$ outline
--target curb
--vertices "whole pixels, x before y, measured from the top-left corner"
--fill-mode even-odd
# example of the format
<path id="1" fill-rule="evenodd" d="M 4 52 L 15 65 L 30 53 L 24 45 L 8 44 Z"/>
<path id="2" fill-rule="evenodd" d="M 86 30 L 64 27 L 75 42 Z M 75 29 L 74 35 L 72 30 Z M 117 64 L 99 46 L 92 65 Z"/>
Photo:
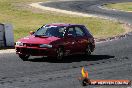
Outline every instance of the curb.
<path id="1" fill-rule="evenodd" d="M 132 13 L 132 11 L 128 11 L 122 10 L 117 9 L 109 8 L 103 5 L 108 5 L 106 4 L 98 6 L 98 8 L 106 10 L 107 10 L 111 11 L 109 10 L 114 11 L 127 12 Z"/>
<path id="2" fill-rule="evenodd" d="M 7 49 L 3 50 L 0 50 L 0 54 L 13 53 L 15 53 L 15 49 Z"/>
<path id="3" fill-rule="evenodd" d="M 128 32 L 130 33 L 126 33 L 125 35 L 121 35 L 112 37 L 110 37 L 103 39 L 95 39 L 96 44 L 105 42 L 109 42 L 110 41 L 122 39 L 128 37 L 126 36 L 131 36 L 132 34 L 132 32 Z"/>
<path id="4" fill-rule="evenodd" d="M 33 3 L 29 4 L 29 6 L 37 8 L 43 10 L 51 11 L 56 12 L 62 13 L 66 14 L 79 16 L 84 17 L 99 17 L 97 15 L 89 14 L 84 13 L 76 12 L 65 10 L 63 10 L 51 7 L 50 7 L 39 5 L 43 3 L 43 2 L 36 2 L 38 3 Z M 47 3 L 49 2 L 44 2 L 46 3 Z"/>

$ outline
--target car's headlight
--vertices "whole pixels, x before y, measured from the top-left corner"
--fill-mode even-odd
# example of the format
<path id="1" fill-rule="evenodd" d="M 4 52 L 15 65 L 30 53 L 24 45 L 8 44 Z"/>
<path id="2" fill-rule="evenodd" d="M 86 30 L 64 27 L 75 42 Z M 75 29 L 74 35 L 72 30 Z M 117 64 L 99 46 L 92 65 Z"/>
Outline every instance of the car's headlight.
<path id="1" fill-rule="evenodd" d="M 16 46 L 23 46 L 23 43 L 21 42 L 16 42 Z"/>
<path id="2" fill-rule="evenodd" d="M 52 45 L 46 44 L 40 44 L 39 47 L 44 48 L 52 48 Z"/>

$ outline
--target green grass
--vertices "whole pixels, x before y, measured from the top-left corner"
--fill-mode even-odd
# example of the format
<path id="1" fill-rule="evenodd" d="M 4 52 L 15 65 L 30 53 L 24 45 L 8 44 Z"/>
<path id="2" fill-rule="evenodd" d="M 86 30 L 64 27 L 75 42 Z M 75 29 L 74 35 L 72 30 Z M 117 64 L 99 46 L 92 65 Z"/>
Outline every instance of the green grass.
<path id="1" fill-rule="evenodd" d="M 100 18 L 83 17 L 70 16 L 62 14 L 54 14 L 50 12 L 46 11 L 42 13 L 37 13 L 30 11 L 32 10 L 27 10 L 22 7 L 21 6 L 23 4 L 25 4 L 33 2 L 42 1 L 46 1 L 44 0 L 0 0 L 0 22 L 3 23 L 12 23 L 14 27 L 14 31 L 15 41 L 20 38 L 28 35 L 29 31 L 34 31 L 40 27 L 44 24 L 51 23 L 59 22 L 66 23 L 83 24 L 87 26 L 95 37 L 98 38 L 104 38 L 117 35 L 123 34 L 125 31 L 123 27 L 120 23 L 107 20 L 99 19 Z M 20 8 L 19 6 L 20 5 Z"/>
<path id="2" fill-rule="evenodd" d="M 132 11 L 132 2 L 125 2 L 127 3 L 122 3 L 110 4 L 106 5 L 106 7 L 119 10 L 128 11 Z"/>

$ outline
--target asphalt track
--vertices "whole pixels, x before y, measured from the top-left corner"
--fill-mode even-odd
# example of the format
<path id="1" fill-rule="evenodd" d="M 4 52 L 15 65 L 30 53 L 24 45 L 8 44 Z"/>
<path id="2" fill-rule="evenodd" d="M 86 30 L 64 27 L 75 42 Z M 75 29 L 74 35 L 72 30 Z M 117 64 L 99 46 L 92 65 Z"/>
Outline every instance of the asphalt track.
<path id="1" fill-rule="evenodd" d="M 61 0 L 63 1 L 56 2 L 42 3 L 41 5 L 45 6 L 50 7 L 61 9 L 70 11 L 74 11 L 86 13 L 96 15 L 105 17 L 118 20 L 120 21 L 132 23 L 132 13 L 130 12 L 126 12 L 111 10 L 107 10 L 102 8 L 101 6 L 108 3 L 112 3 L 125 2 L 132 2 L 132 0 L 73 0 L 65 1 Z"/>
<path id="2" fill-rule="evenodd" d="M 13 53 L 0 54 L 0 88 L 82 88 L 77 78 L 81 76 L 81 68 L 84 66 L 86 70 L 88 70 L 90 79 L 127 79 L 132 80 L 132 34 L 128 34 L 126 37 L 119 39 L 96 44 L 96 49 L 92 56 L 91 56 L 87 58 L 84 57 L 79 55 L 75 56 L 65 57 L 63 61 L 57 61 L 53 59 L 55 58 L 49 59 L 38 57 L 30 57 L 30 60 L 28 61 L 23 62 L 16 54 L 12 52 Z M 100 86 L 102 87 L 96 86 L 88 86 L 84 88 L 107 88 L 104 86 Z M 127 88 L 124 86 L 114 86 L 110 87 L 106 86 L 109 88 Z M 100 4 L 105 3 L 102 0 L 102 3 L 100 1 Z M 130 21 L 131 19 L 132 18 L 127 19 Z M 88 1 L 92 1 L 94 0 L 90 0 Z M 70 4 L 72 4 L 71 1 Z"/>

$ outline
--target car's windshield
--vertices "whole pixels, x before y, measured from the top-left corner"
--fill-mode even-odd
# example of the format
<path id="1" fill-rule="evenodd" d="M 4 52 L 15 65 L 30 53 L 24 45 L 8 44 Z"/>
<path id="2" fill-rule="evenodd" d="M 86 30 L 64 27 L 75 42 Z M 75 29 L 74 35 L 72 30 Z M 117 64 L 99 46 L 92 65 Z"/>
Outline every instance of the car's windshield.
<path id="1" fill-rule="evenodd" d="M 43 26 L 38 30 L 36 31 L 34 35 L 37 36 L 48 36 L 48 37 L 52 36 L 59 37 L 63 37 L 64 33 L 65 27 L 61 26 Z"/>

